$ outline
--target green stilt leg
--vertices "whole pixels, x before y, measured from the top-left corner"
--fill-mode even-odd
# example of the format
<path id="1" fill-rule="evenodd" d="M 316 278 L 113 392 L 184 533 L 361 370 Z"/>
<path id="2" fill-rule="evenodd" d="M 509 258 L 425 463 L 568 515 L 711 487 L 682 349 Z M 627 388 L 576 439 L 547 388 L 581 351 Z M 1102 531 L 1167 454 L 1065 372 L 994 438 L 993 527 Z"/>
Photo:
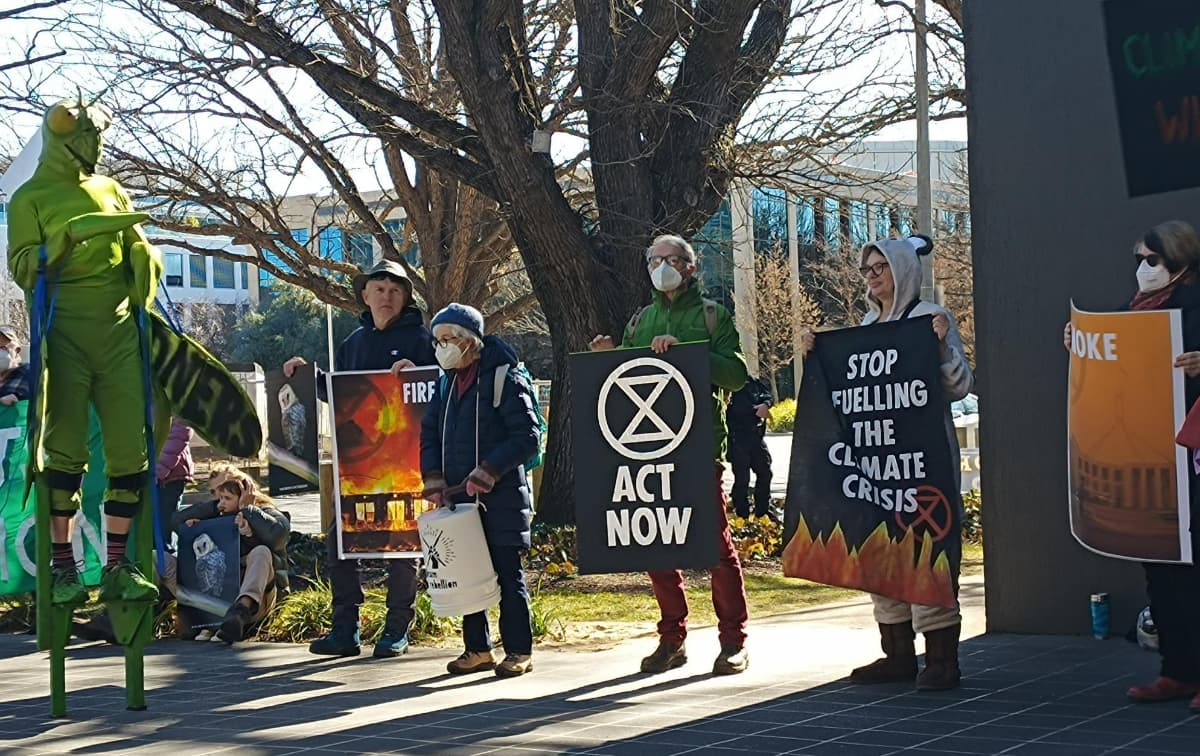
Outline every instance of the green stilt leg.
<path id="1" fill-rule="evenodd" d="M 142 619 L 138 624 L 132 643 L 125 646 L 125 669 L 127 706 L 129 710 L 141 711 L 147 709 L 144 682 L 144 649 L 153 634 L 155 602 L 148 602 L 142 609 Z M 145 576 L 156 576 L 153 561 L 153 523 L 151 510 L 152 500 L 149 489 L 150 482 L 143 494 L 143 504 L 136 518 L 134 554 L 133 559 Z M 148 477 L 153 478 L 152 471 Z"/>
<path id="2" fill-rule="evenodd" d="M 66 717 L 65 646 L 69 637 L 74 607 L 57 607 L 52 604 L 51 563 L 51 532 L 49 494 L 44 478 L 38 474 L 34 485 L 35 507 L 36 575 L 36 614 L 38 649 L 49 651 L 50 664 L 51 712 L 52 717 Z"/>

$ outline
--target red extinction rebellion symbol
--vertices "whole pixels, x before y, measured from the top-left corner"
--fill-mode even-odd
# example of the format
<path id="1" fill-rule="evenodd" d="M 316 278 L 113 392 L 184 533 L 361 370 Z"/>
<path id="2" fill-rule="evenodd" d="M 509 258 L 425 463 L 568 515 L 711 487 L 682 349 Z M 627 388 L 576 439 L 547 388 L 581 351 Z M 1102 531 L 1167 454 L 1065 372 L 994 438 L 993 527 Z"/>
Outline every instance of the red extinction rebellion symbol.
<path id="1" fill-rule="evenodd" d="M 947 497 L 938 489 L 932 486 L 926 485 L 917 488 L 916 498 L 918 503 L 916 511 L 912 513 L 895 512 L 896 523 L 903 529 L 911 527 L 919 534 L 928 531 L 933 541 L 938 542 L 948 535 L 953 525 L 953 512 Z M 906 522 L 905 515 L 912 517 Z"/>

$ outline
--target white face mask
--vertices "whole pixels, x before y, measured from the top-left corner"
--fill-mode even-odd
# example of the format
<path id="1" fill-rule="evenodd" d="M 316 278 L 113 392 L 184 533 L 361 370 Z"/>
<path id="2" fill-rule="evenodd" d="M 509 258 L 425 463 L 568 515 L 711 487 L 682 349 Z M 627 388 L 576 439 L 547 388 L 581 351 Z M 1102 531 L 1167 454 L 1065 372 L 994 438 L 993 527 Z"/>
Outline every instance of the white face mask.
<path id="1" fill-rule="evenodd" d="M 1171 282 L 1172 275 L 1165 265 L 1151 266 L 1147 261 L 1143 260 L 1136 271 L 1136 276 L 1139 290 L 1143 293 L 1149 293 L 1161 290 Z"/>
<path id="2" fill-rule="evenodd" d="M 683 283 L 683 277 L 677 270 L 665 262 L 658 265 L 658 267 L 653 269 L 650 274 L 652 283 L 655 288 L 662 292 L 670 292 L 676 290 Z"/>
<path id="3" fill-rule="evenodd" d="M 7 371 L 15 367 L 19 364 L 7 350 L 0 350 L 0 372 Z"/>
<path id="4" fill-rule="evenodd" d="M 436 347 L 435 354 L 438 364 L 445 370 L 449 370 L 457 368 L 461 363 L 463 356 L 463 351 L 456 344 L 450 343 L 438 343 Z"/>

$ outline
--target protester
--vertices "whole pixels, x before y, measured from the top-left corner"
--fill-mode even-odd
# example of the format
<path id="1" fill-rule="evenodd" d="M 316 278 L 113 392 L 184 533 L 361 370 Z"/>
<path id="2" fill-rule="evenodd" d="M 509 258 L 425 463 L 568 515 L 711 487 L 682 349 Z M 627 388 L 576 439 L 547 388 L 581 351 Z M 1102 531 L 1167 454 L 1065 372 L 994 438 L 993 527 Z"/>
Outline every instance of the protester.
<path id="1" fill-rule="evenodd" d="M 494 659 L 486 610 L 462 618 L 465 651 L 446 667 L 451 674 L 464 674 L 494 669 L 499 677 L 517 677 L 532 670 L 532 634 L 529 596 L 522 563 L 522 552 L 530 547 L 531 492 L 523 464 L 539 450 L 539 424 L 533 387 L 517 374 L 518 356 L 509 345 L 494 335 L 485 336 L 483 317 L 476 309 L 453 302 L 431 320 L 438 361 L 448 376 L 440 382 L 421 424 L 421 467 L 424 484 L 423 498 L 442 506 L 479 500 L 485 538 L 501 592 L 499 625 L 506 657 L 497 665 Z M 446 489 L 465 483 L 465 492 L 449 494 Z M 508 368 L 501 382 L 496 371 L 504 366 Z"/>
<path id="2" fill-rule="evenodd" d="M 13 406 L 17 401 L 28 400 L 30 396 L 30 385 L 27 366 L 20 361 L 22 348 L 16 328 L 3 324 L 0 328 L 0 406 Z"/>
<path id="3" fill-rule="evenodd" d="M 924 235 L 902 239 L 884 239 L 863 246 L 860 271 L 866 280 L 868 312 L 863 321 L 863 326 L 930 315 L 941 353 L 940 369 L 945 403 L 944 421 L 951 459 L 955 461 L 953 473 L 954 492 L 960 491 L 959 448 L 949 404 L 965 397 L 972 389 L 973 377 L 953 315 L 939 306 L 920 299 L 922 275 L 920 257 L 932 252 L 932 242 Z M 868 684 L 916 680 L 918 690 L 944 690 L 959 687 L 961 675 L 958 654 L 962 615 L 956 599 L 955 607 L 925 606 L 872 594 L 875 618 L 879 627 L 884 658 L 851 671 L 850 682 Z M 924 633 L 926 641 L 926 665 L 918 677 L 914 643 L 916 632 Z M 814 348 L 816 336 L 809 330 L 801 335 L 806 354 Z M 953 500 L 962 519 L 962 498 L 955 492 Z M 952 577 L 957 594 L 958 576 L 956 572 Z"/>
<path id="4" fill-rule="evenodd" d="M 436 364 L 430 332 L 426 329 L 421 311 L 413 304 L 412 284 L 402 266 L 390 260 L 384 260 L 353 279 L 357 301 L 365 310 L 360 317 L 361 325 L 343 341 L 336 352 L 334 366 L 336 371 L 390 370 L 398 376 L 403 369 Z M 326 537 L 333 606 L 333 626 L 329 634 L 311 644 L 309 650 L 316 655 L 356 656 L 360 653 L 359 608 L 364 601 L 358 560 L 339 558 L 335 522 Z M 387 559 L 387 613 L 382 634 L 373 649 L 376 658 L 396 657 L 407 652 L 409 628 L 413 619 L 417 590 L 417 561 L 413 559 Z M 290 378 L 296 369 L 307 363 L 302 357 L 293 357 L 283 364 L 284 374 Z M 325 374 L 318 370 L 317 391 L 320 400 L 328 401 Z"/>
<path id="5" fill-rule="evenodd" d="M 184 490 L 187 484 L 193 481 L 194 465 L 189 445 L 193 435 L 192 429 L 181 419 L 177 417 L 172 419 L 168 435 L 164 443 L 156 464 L 156 480 L 158 488 L 160 518 L 159 523 L 163 541 L 169 552 L 174 553 L 172 521 L 175 513 L 181 505 Z"/>
<path id="6" fill-rule="evenodd" d="M 751 470 L 755 476 L 754 501 L 754 514 L 759 517 L 770 516 L 772 469 L 772 458 L 765 442 L 766 422 L 772 402 L 770 390 L 763 380 L 750 377 L 744 386 L 733 394 L 729 402 L 726 416 L 729 430 L 728 460 L 732 468 L 734 477 L 732 496 L 735 513 L 742 518 L 750 516 L 749 488 Z"/>
<path id="7" fill-rule="evenodd" d="M 233 516 L 239 531 L 242 577 L 238 597 L 223 619 L 217 636 L 230 644 L 243 639 L 247 628 L 260 621 L 271 611 L 280 594 L 287 590 L 287 545 L 290 534 L 290 522 L 267 495 L 259 491 L 253 480 L 241 471 L 226 468 L 216 471 L 210 479 L 210 490 L 215 492 L 216 500 L 202 502 L 180 510 L 174 515 L 174 527 L 184 524 L 191 526 L 202 520 L 225 516 Z M 177 562 L 174 556 L 168 555 L 162 581 L 172 593 L 178 595 Z"/>
<path id="8" fill-rule="evenodd" d="M 623 347 L 649 347 L 658 354 L 666 353 L 672 345 L 682 342 L 709 341 L 712 386 L 716 488 L 718 500 L 719 562 L 711 571 L 712 599 L 717 616 L 721 649 L 712 669 L 714 674 L 737 674 L 748 667 L 748 655 L 745 649 L 747 608 L 742 570 L 727 521 L 725 497 L 721 482 L 726 451 L 726 429 L 724 409 L 729 392 L 738 390 L 746 383 L 747 371 L 732 317 L 723 307 L 702 297 L 700 281 L 696 278 L 696 256 L 690 244 L 679 236 L 666 235 L 657 237 L 646 252 L 647 267 L 655 293 L 652 303 L 634 315 L 626 327 L 622 341 Z M 657 649 L 640 663 L 642 672 L 659 673 L 683 665 L 687 660 L 685 645 L 688 606 L 680 570 L 669 570 L 649 573 L 661 615 L 658 625 L 660 640 Z M 590 343 L 591 350 L 614 349 L 612 336 L 598 335 Z"/>
<path id="9" fill-rule="evenodd" d="M 1184 352 L 1174 360 L 1174 367 L 1185 370 L 1185 401 L 1190 408 L 1200 399 L 1200 267 L 1200 237 L 1192 226 L 1182 221 L 1167 221 L 1149 230 L 1134 248 L 1136 292 L 1123 310 L 1182 310 Z M 1191 697 L 1190 710 L 1200 714 L 1200 568 L 1193 565 L 1144 563 L 1151 613 L 1158 632 L 1158 649 L 1161 659 L 1160 676 L 1151 683 L 1131 687 L 1126 693 L 1134 702 L 1157 702 Z M 1193 450 L 1193 464 L 1189 466 L 1192 553 L 1200 549 L 1200 504 L 1200 486 L 1196 466 L 1200 452 Z M 1069 352 L 1074 332 L 1069 322 L 1064 329 L 1064 344 Z"/>

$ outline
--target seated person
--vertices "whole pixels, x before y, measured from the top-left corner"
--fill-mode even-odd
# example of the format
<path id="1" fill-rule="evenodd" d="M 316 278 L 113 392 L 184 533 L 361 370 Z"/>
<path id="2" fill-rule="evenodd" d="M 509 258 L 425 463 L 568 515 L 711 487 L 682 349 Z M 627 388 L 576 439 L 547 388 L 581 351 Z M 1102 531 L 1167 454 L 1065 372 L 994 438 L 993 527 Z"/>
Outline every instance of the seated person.
<path id="1" fill-rule="evenodd" d="M 16 329 L 8 325 L 0 325 L 0 406 L 10 406 L 19 401 L 30 399 L 30 385 L 27 366 L 21 362 L 21 344 Z"/>
<path id="2" fill-rule="evenodd" d="M 173 527 L 178 528 L 181 524 L 193 525 L 201 520 L 224 516 L 235 516 L 240 535 L 242 579 L 238 597 L 226 614 L 217 635 L 228 644 L 242 640 L 247 628 L 260 621 L 271 611 L 280 593 L 288 590 L 286 549 L 290 534 L 290 522 L 269 497 L 259 491 L 251 478 L 235 468 L 221 466 L 210 473 L 209 490 L 217 498 L 181 509 L 173 516 Z M 178 596 L 177 559 L 168 554 L 162 581 L 169 590 Z"/>

